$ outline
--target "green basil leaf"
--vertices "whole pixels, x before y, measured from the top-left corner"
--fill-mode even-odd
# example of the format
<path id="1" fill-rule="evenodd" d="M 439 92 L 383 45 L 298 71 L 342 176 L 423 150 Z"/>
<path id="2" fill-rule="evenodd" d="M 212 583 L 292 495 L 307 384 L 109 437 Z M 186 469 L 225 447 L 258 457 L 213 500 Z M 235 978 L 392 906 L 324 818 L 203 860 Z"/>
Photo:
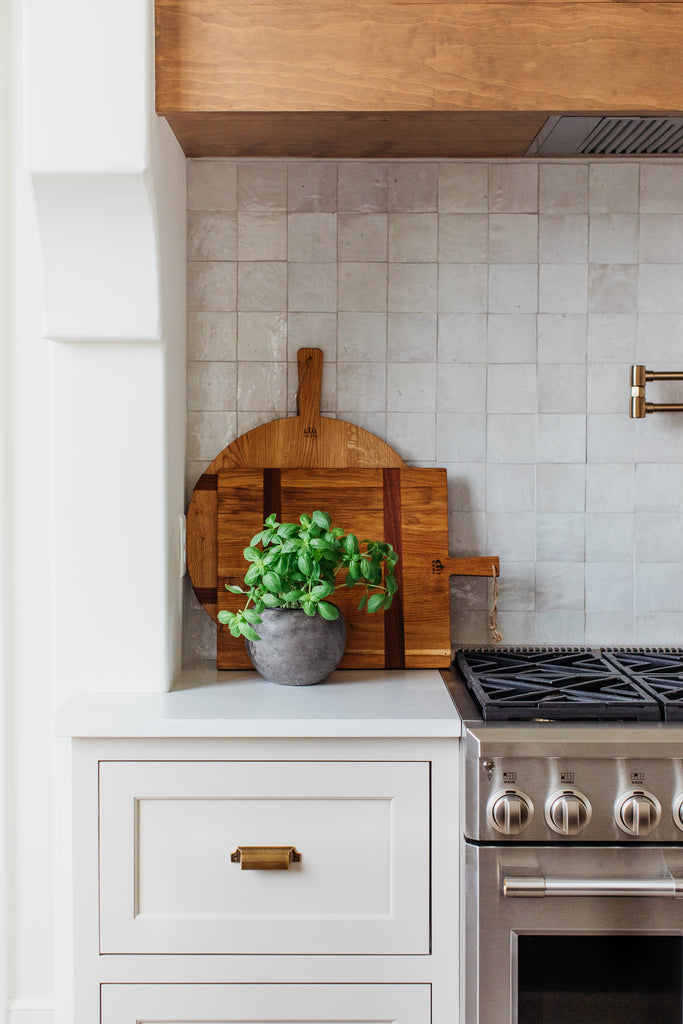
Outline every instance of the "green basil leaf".
<path id="1" fill-rule="evenodd" d="M 254 609 L 245 609 L 242 613 L 243 619 L 250 623 L 255 624 L 259 624 L 263 621 Z"/>
<path id="2" fill-rule="evenodd" d="M 253 641 L 257 641 L 261 639 L 258 634 L 251 626 L 246 623 L 242 622 L 239 627 L 241 634 L 247 639 Z"/>
<path id="3" fill-rule="evenodd" d="M 339 610 L 336 606 L 324 601 L 320 601 L 317 606 L 318 611 L 323 618 L 329 621 L 333 621 L 339 618 Z"/>
<path id="4" fill-rule="evenodd" d="M 258 565 L 252 564 L 247 571 L 245 575 L 245 583 L 249 585 L 256 582 L 260 578 L 261 574 L 261 570 Z"/>
<path id="5" fill-rule="evenodd" d="M 241 586 L 225 584 L 225 589 L 232 593 L 237 594 L 242 594 L 246 592 L 240 587 Z"/>
<path id="6" fill-rule="evenodd" d="M 359 549 L 357 537 L 351 533 L 347 535 L 344 544 L 345 548 L 348 554 L 353 555 L 357 554 Z"/>
<path id="7" fill-rule="evenodd" d="M 280 606 L 280 598 L 276 595 L 272 593 L 267 592 L 262 595 L 261 602 L 265 607 L 271 608 Z"/>
<path id="8" fill-rule="evenodd" d="M 282 588 L 282 580 L 275 572 L 269 571 L 263 575 L 263 583 L 271 593 L 278 593 Z"/>
<path id="9" fill-rule="evenodd" d="M 299 554 L 298 559 L 298 566 L 305 577 L 309 576 L 313 571 L 313 561 L 309 554 L 304 551 Z"/>
<path id="10" fill-rule="evenodd" d="M 243 551 L 243 555 L 246 561 L 250 562 L 254 562 L 262 557 L 262 552 L 252 546 L 248 546 Z"/>
<path id="11" fill-rule="evenodd" d="M 381 609 L 384 605 L 384 594 L 373 594 L 368 598 L 367 605 L 367 609 L 368 613 L 373 613 Z"/>
<path id="12" fill-rule="evenodd" d="M 371 561 L 363 557 L 360 561 L 360 569 L 363 577 L 370 582 L 374 582 L 374 574 L 373 567 Z"/>
<path id="13" fill-rule="evenodd" d="M 313 522 L 322 529 L 326 531 L 330 529 L 331 525 L 331 517 L 324 511 L 317 510 L 312 513 Z"/>
<path id="14" fill-rule="evenodd" d="M 219 622 L 226 625 L 230 625 L 234 617 L 234 613 L 226 610 L 221 610 L 223 611 L 218 612 L 218 618 Z"/>

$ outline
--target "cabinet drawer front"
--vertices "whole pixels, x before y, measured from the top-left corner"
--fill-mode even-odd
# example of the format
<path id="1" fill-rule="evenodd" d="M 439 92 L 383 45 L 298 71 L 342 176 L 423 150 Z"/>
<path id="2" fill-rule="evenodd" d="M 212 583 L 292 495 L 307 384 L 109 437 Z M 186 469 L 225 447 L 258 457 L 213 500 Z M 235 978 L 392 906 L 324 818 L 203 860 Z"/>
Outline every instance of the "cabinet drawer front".
<path id="1" fill-rule="evenodd" d="M 101 1024 L 145 1024 L 149 1021 L 165 1024 L 182 1020 L 182 1024 L 294 1024 L 326 1023 L 346 1024 L 429 1024 L 431 1005 L 429 984 L 382 985 L 378 984 L 306 985 L 175 984 L 104 984 L 101 989 Z"/>
<path id="2" fill-rule="evenodd" d="M 427 953 L 429 949 L 429 764 L 419 762 L 120 762 L 100 762 L 100 931 L 102 953 Z M 284 870 L 246 870 L 230 856 L 239 847 L 294 847 L 302 858 Z"/>

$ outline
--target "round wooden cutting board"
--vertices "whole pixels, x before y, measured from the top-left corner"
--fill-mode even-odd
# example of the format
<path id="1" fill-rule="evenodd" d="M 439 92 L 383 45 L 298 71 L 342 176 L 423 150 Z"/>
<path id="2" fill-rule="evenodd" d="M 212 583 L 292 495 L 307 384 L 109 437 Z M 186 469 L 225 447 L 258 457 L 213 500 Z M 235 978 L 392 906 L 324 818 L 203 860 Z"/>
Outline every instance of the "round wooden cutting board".
<path id="1" fill-rule="evenodd" d="M 229 468 L 356 468 L 401 467 L 406 464 L 393 449 L 378 437 L 354 424 L 334 418 L 320 416 L 323 360 L 322 350 L 315 348 L 302 348 L 297 353 L 299 380 L 297 400 L 298 416 L 275 420 L 248 431 L 229 444 L 213 461 L 206 471 L 210 474 Z"/>
<path id="2" fill-rule="evenodd" d="M 405 467 L 405 463 L 395 451 L 377 436 L 352 423 L 324 416 L 320 414 L 323 360 L 323 351 L 316 348 L 302 348 L 297 352 L 299 382 L 296 417 L 278 419 L 248 431 L 226 446 L 214 459 L 196 484 L 187 515 L 187 567 L 196 596 L 212 618 L 217 622 L 217 473 L 227 469 L 327 469 Z M 268 507 L 269 495 L 264 494 L 264 506 Z"/>

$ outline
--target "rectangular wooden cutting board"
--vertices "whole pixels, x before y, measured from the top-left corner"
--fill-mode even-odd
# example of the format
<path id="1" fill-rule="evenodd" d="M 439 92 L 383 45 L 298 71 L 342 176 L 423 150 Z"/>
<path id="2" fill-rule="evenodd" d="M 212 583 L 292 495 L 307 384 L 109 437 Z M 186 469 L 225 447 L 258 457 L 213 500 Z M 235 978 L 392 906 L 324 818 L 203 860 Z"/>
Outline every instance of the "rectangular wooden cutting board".
<path id="1" fill-rule="evenodd" d="M 497 557 L 454 559 L 448 554 L 447 470 L 436 468 L 308 469 L 228 469 L 217 471 L 216 570 L 218 611 L 243 607 L 243 599 L 226 591 L 225 584 L 242 584 L 247 567 L 242 552 L 269 514 L 275 513 L 280 522 L 298 521 L 300 514 L 320 509 L 329 513 L 334 524 L 360 537 L 391 542 L 400 555 L 396 573 L 399 589 L 390 610 L 372 615 L 356 610 L 362 591 L 343 587 L 335 593 L 334 601 L 343 612 L 347 622 L 347 646 L 340 668 L 408 668 L 447 667 L 451 660 L 449 591 L 449 575 L 491 575 L 499 573 Z M 251 668 L 242 639 L 233 638 L 226 627 L 219 626 L 217 669 Z"/>

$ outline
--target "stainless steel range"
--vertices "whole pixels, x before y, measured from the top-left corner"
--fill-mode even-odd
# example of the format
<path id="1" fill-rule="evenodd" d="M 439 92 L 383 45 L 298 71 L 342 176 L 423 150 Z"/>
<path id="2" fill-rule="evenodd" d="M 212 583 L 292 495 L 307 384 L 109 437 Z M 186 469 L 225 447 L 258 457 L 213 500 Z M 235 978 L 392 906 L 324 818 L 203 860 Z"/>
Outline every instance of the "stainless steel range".
<path id="1" fill-rule="evenodd" d="M 461 651 L 445 679 L 466 726 L 463 741 L 465 913 L 465 1024 L 680 1024 L 683 1020 L 683 650 L 551 649 L 526 648 Z"/>

